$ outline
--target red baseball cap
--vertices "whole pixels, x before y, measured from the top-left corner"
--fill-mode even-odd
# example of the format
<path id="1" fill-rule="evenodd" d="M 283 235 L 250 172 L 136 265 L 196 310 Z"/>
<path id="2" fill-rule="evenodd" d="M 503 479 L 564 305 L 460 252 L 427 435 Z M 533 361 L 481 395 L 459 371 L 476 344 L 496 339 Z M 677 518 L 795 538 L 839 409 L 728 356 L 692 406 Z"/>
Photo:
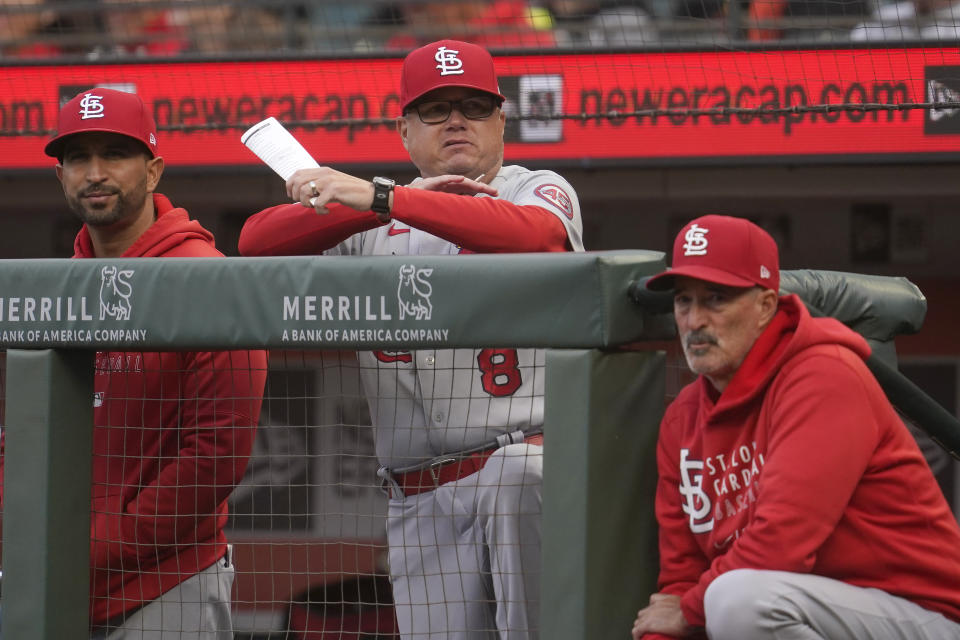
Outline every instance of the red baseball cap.
<path id="1" fill-rule="evenodd" d="M 477 89 L 494 95 L 504 100 L 504 96 L 500 93 L 493 60 L 489 52 L 481 46 L 456 40 L 441 40 L 416 49 L 405 57 L 402 69 L 400 95 L 401 109 L 405 110 L 411 103 L 432 90 L 443 87 L 463 87 Z"/>
<path id="2" fill-rule="evenodd" d="M 129 136 L 143 143 L 154 158 L 157 153 L 156 125 L 152 115 L 137 94 L 105 88 L 93 88 L 74 97 L 60 109 L 56 136 L 47 143 L 44 150 L 47 155 L 60 159 L 65 138 L 78 133 L 89 132 L 110 132 Z"/>
<path id="3" fill-rule="evenodd" d="M 647 281 L 646 288 L 657 291 L 672 289 L 675 276 L 685 276 L 717 284 L 736 287 L 751 287 L 756 285 L 778 291 L 780 278 L 778 249 L 775 241 L 767 232 L 746 219 L 717 215 L 707 215 L 689 222 L 678 234 L 674 242 L 672 267 Z"/>

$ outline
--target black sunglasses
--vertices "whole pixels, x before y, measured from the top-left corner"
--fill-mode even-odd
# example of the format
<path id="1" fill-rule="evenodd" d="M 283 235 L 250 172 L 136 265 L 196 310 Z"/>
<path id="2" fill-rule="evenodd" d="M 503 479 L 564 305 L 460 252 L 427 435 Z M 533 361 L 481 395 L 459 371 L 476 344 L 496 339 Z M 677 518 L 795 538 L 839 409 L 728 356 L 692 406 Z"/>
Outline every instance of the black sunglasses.
<path id="1" fill-rule="evenodd" d="M 425 101 L 408 107 L 408 111 L 412 110 L 416 111 L 421 121 L 425 124 L 439 124 L 444 122 L 448 119 L 455 107 L 465 118 L 472 120 L 481 120 L 489 117 L 499 105 L 499 100 L 492 96 L 486 95 L 479 95 L 456 100 L 437 100 Z"/>

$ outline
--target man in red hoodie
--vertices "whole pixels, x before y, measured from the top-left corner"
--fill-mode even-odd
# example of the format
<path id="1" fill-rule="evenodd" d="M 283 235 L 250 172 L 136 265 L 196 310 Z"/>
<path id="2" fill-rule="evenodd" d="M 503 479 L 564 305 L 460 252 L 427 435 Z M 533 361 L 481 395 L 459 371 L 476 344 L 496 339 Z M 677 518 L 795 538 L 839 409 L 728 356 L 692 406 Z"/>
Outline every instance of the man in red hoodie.
<path id="1" fill-rule="evenodd" d="M 870 352 L 866 341 L 834 319 L 813 319 L 797 296 L 778 297 L 779 271 L 777 245 L 765 231 L 743 219 L 707 215 L 690 222 L 678 233 L 673 250 L 673 267 L 648 281 L 648 289 L 674 291 L 674 313 L 685 358 L 699 378 L 680 392 L 662 420 L 657 452 L 659 479 L 655 504 L 661 539 L 659 590 L 638 614 L 632 630 L 634 639 L 688 637 L 707 633 L 712 640 L 748 640 L 766 638 L 910 638 L 914 640 L 960 638 L 960 529 L 919 449 L 864 363 Z"/>
<path id="2" fill-rule="evenodd" d="M 91 554 L 91 637 L 127 640 L 158 637 L 174 631 L 177 638 L 210 639 L 231 638 L 230 599 L 234 570 L 223 528 L 227 519 L 227 498 L 244 473 L 252 447 L 266 376 L 265 351 L 213 352 L 97 352 L 95 377 Z M 78 95 L 61 108 L 57 133 L 44 150 L 59 161 L 55 169 L 70 207 L 84 223 L 75 241 L 75 258 L 222 257 L 208 231 L 156 191 L 165 164 L 158 154 L 155 122 L 138 95 L 98 87 Z M 111 274 L 121 286 L 125 271 L 114 268 Z"/>

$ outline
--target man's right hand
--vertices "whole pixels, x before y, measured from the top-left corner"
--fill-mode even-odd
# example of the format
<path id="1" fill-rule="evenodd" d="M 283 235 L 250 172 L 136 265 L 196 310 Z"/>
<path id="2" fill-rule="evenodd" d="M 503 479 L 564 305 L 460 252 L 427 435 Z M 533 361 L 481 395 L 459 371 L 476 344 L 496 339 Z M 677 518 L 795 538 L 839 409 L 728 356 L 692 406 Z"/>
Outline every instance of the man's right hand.
<path id="1" fill-rule="evenodd" d="M 374 189 L 372 182 L 326 167 L 298 170 L 286 181 L 287 194 L 294 202 L 300 202 L 303 206 L 314 209 L 319 214 L 329 213 L 325 205 L 335 202 L 360 211 L 370 210 L 373 200 Z"/>
<path id="2" fill-rule="evenodd" d="M 694 630 L 685 620 L 680 606 L 681 598 L 676 595 L 655 593 L 650 596 L 650 604 L 639 611 L 632 629 L 632 640 L 640 640 L 646 633 L 661 634 L 677 637 L 685 637 L 691 634 Z"/>
<path id="3" fill-rule="evenodd" d="M 305 207 L 312 208 L 319 214 L 329 213 L 325 206 L 333 201 L 359 211 L 369 210 L 372 204 L 374 191 L 372 182 L 326 167 L 297 170 L 286 182 L 287 195 L 293 200 L 299 202 Z M 412 183 L 410 187 L 463 195 L 485 194 L 494 197 L 498 195 L 498 190 L 484 183 L 458 175 L 443 175 L 423 179 Z"/>

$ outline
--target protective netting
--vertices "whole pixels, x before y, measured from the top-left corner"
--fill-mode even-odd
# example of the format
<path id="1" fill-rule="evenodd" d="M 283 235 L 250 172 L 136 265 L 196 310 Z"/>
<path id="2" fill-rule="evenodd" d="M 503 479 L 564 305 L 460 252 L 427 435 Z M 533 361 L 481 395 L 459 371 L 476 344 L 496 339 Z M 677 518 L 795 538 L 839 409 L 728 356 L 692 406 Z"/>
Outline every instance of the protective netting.
<path id="1" fill-rule="evenodd" d="M 654 47 L 704 45 L 738 48 L 757 42 L 902 42 L 908 40 L 942 41 L 957 40 L 960 13 L 951 0 L 916 1 L 862 0 L 565 0 L 429 1 L 425 0 L 330 2 L 239 0 L 181 0 L 172 2 L 113 0 L 13 0 L 3 3 L 2 48 L 4 57 L 36 58 L 69 55 L 108 59 L 136 55 L 220 54 L 294 52 L 344 53 L 392 50 L 398 51 L 446 37 L 472 40 L 492 48 Z"/>
<path id="2" fill-rule="evenodd" d="M 0 116 L 0 168 L 46 167 L 40 141 L 54 130 L 57 105 L 94 85 L 139 92 L 153 109 L 161 131 L 161 149 L 169 166 L 232 166 L 258 163 L 238 142 L 241 131 L 270 115 L 285 123 L 320 160 L 333 164 L 405 164 L 407 159 L 394 131 L 400 59 L 413 47 L 446 37 L 481 43 L 495 52 L 508 121 L 507 156 L 519 162 L 579 163 L 785 156 L 880 156 L 954 153 L 951 136 L 960 130 L 960 52 L 953 4 L 948 0 L 890 2 L 885 0 L 762 0 L 730 2 L 715 0 L 424 2 L 275 2 L 233 1 L 127 2 L 99 1 L 28 2 L 13 0 L 0 7 Z"/>
<path id="3" fill-rule="evenodd" d="M 96 372 L 112 381 L 94 396 L 93 561 L 95 565 L 93 588 L 94 637 L 104 637 L 117 624 L 189 629 L 191 598 L 204 598 L 195 591 L 179 591 L 186 604 L 181 619 L 140 617 L 131 585 L 148 589 L 142 578 L 155 573 L 172 577 L 217 545 L 209 535 L 213 520 L 224 517 L 212 490 L 230 493 L 225 533 L 231 548 L 226 559 L 216 561 L 217 575 L 232 574 L 231 618 L 237 639 L 398 637 L 397 616 L 429 616 L 436 629 L 494 633 L 498 622 L 469 612 L 484 609 L 501 588 L 489 582 L 490 593 L 461 592 L 458 584 L 491 572 L 490 558 L 463 551 L 430 569 L 429 549 L 470 543 L 467 531 L 446 532 L 448 514 L 417 501 L 416 527 L 394 527 L 393 552 L 388 552 L 387 528 L 388 492 L 397 490 L 377 472 L 387 454 L 378 456 L 369 406 L 396 396 L 396 389 L 380 388 L 369 397 L 357 351 L 271 351 L 260 414 L 254 425 L 244 420 L 241 408 L 250 402 L 248 381 L 265 373 L 257 367 L 244 370 L 237 352 L 230 358 L 235 367 L 215 369 L 215 375 L 230 381 L 232 391 L 194 393 L 182 382 L 196 376 L 189 355 L 107 351 L 96 356 Z M 539 497 L 532 503 L 521 498 L 530 489 L 523 473 L 540 468 L 541 449 L 514 443 L 503 455 L 480 459 L 483 469 L 471 482 L 461 478 L 453 506 L 475 501 L 483 514 L 485 499 L 503 509 L 506 496 L 516 492 L 515 514 L 495 514 L 510 524 L 523 515 L 539 521 Z M 420 577 L 423 584 L 404 587 L 429 598 L 433 608 L 428 614 L 416 601 L 397 607 L 390 579 L 390 563 Z M 674 345 L 650 344 L 668 349 L 667 400 L 691 378 Z M 436 479 L 448 481 L 446 464 L 417 478 L 430 491 Z M 539 546 L 520 537 L 500 546 L 539 555 Z M 538 568 L 519 564 L 504 573 L 537 582 Z M 221 470 L 237 467 L 244 473 L 232 492 Z M 220 426 L 212 428 L 200 418 L 219 404 Z M 472 376 L 477 363 L 461 364 L 446 374 Z M 175 403 L 181 424 L 162 426 L 161 414 L 172 420 Z M 510 629 L 519 633 L 526 631 L 523 615 L 517 615 Z M 0 399 L 6 395 L 6 366 L 0 367 Z M 471 405 L 479 400 L 447 394 L 455 404 Z M 538 602 L 513 601 L 512 606 L 537 611 Z M 423 392 L 432 398 L 446 395 L 440 386 Z M 179 544 L 166 538 L 175 520 Z M 402 482 L 406 495 L 416 494 L 416 485 Z M 162 469 L 179 468 L 176 482 Z M 405 352 L 390 352 L 402 366 Z M 207 536 L 193 552 L 192 539 Z M 491 378 L 507 385 L 513 376 Z M 507 472 L 511 465 L 522 470 L 519 475 Z M 457 526 L 474 519 L 463 514 Z M 165 608 L 180 615 L 181 605 Z M 114 528 L 103 523 L 124 520 Z"/>
<path id="4" fill-rule="evenodd" d="M 177 521 L 183 544 L 224 511 L 202 506 L 205 491 L 230 493 L 225 533 L 231 547 L 224 566 L 233 572 L 230 603 L 233 629 L 240 640 L 398 637 L 398 615 L 424 615 L 414 607 L 396 607 L 389 567 L 420 560 L 443 534 L 447 514 L 418 513 L 416 530 L 402 529 L 391 556 L 387 538 L 388 483 L 378 473 L 377 439 L 369 404 L 395 396 L 395 390 L 379 387 L 371 399 L 356 351 L 271 351 L 260 413 L 254 424 L 235 418 L 217 428 L 220 453 L 199 455 L 200 466 L 216 476 L 216 469 L 238 467 L 244 473 L 231 492 L 224 480 L 189 479 L 185 466 L 173 481 L 153 483 L 159 494 L 182 494 L 172 512 L 169 501 L 159 496 L 155 507 L 144 506 L 142 496 L 121 506 L 109 497 L 141 492 L 157 469 L 180 465 L 173 447 L 190 450 L 207 429 L 201 424 L 190 427 L 190 418 L 202 404 L 218 404 L 232 414 L 251 401 L 244 382 L 265 371 L 243 368 L 244 360 L 231 357 L 232 366 L 216 369 L 216 375 L 232 380 L 233 392 L 191 394 L 189 385 L 180 389 L 171 381 L 191 379 L 182 354 L 113 353 L 97 356 L 97 372 L 115 379 L 108 391 L 94 396 L 95 434 L 93 532 L 96 548 L 124 547 L 120 556 L 98 555 L 93 560 L 120 582 L 150 571 L 156 558 L 174 557 L 181 568 L 163 571 L 174 576 L 189 560 L 173 555 L 165 536 L 164 510 Z M 693 378 L 675 341 L 644 345 L 666 353 L 664 402 L 668 402 Z M 158 430 L 141 426 L 170 402 L 181 404 L 181 442 L 150 448 Z M 441 595 L 432 594 L 432 602 L 443 609 L 448 620 L 437 620 L 438 629 L 472 604 L 487 602 L 494 595 L 461 593 L 455 583 L 439 581 Z M 472 565 L 470 556 L 459 554 L 447 574 L 489 575 L 490 567 L 482 558 Z M 489 484 L 494 493 L 508 494 L 525 482 L 499 472 Z M 99 589 L 95 582 L 95 599 L 121 607 L 129 604 L 123 591 Z M 5 424 L 6 355 L 0 351 L 0 424 Z M 124 516 L 137 531 L 135 543 L 125 531 L 95 524 Z M 463 617 L 463 630 L 494 629 L 494 623 Z M 924 450 L 936 473 L 943 475 L 941 449 Z M 137 478 L 123 480 L 109 473 L 132 465 L 139 469 Z M 541 463 L 529 449 L 517 454 L 522 467 Z M 160 386 L 145 385 L 143 376 L 165 379 Z M 518 573 L 537 580 L 538 570 L 526 567 Z M 442 574 L 420 571 L 425 585 Z M 433 489 L 434 475 L 420 475 L 418 480 Z M 466 485 L 458 490 L 461 497 L 479 488 Z M 401 363 L 406 352 L 389 352 Z M 440 396 L 444 390 L 434 387 L 427 395 Z M 459 373 L 473 376 L 473 365 Z M 470 398 L 450 396 L 464 404 Z M 526 507 L 518 500 L 517 513 Z"/>
<path id="5" fill-rule="evenodd" d="M 473 440 L 456 422 L 482 410 L 485 422 L 502 422 L 508 417 L 534 441 L 543 416 L 517 416 L 532 407 L 510 384 L 533 370 L 512 368 L 511 359 L 492 358 L 501 368 L 486 379 L 503 403 L 494 406 L 442 382 L 474 377 L 475 368 L 485 366 L 484 350 L 475 351 L 469 362 L 451 360 L 443 370 L 444 352 L 376 352 L 387 373 L 368 370 L 364 379 L 364 355 L 351 352 L 273 351 L 257 442 L 246 477 L 231 499 L 230 534 L 239 559 L 234 619 L 239 628 L 260 632 L 289 630 L 293 634 L 362 632 L 388 638 L 398 629 L 394 616 L 414 618 L 417 629 L 433 627 L 438 632 L 494 632 L 500 622 L 476 613 L 502 589 L 488 577 L 495 559 L 470 548 L 474 536 L 490 536 L 490 532 L 472 531 L 474 517 L 494 530 L 502 520 L 511 525 L 523 519 L 538 518 L 539 493 L 523 475 L 530 465 L 539 471 L 541 450 L 519 443 L 502 456 L 490 454 L 490 444 L 470 448 L 442 442 L 454 434 Z M 434 363 L 433 388 L 422 388 L 430 416 L 406 415 L 390 370 L 392 364 L 402 368 L 413 358 Z M 386 526 L 388 494 L 414 496 L 454 480 L 460 483 L 454 509 L 475 507 L 477 516 L 450 514 L 442 508 L 444 497 L 409 500 L 404 508 L 418 510 Z M 501 542 L 503 562 L 525 554 L 540 554 L 538 545 L 521 537 Z M 482 457 L 439 456 L 431 466 L 409 455 L 427 446 L 453 454 L 469 448 Z M 401 603 L 395 604 L 387 573 L 390 564 L 403 579 Z M 540 579 L 537 568 L 516 565 L 504 574 L 535 582 Z M 522 614 L 509 624 L 513 632 L 526 632 L 528 623 Z M 380 415 L 382 437 L 378 446 L 370 408 Z M 539 602 L 514 601 L 508 606 L 536 610 Z M 450 426 L 432 431 L 430 425 L 448 419 L 441 412 L 449 413 Z M 473 582 L 488 585 L 488 593 L 461 586 Z M 377 468 L 388 463 L 395 467 L 388 475 Z M 504 471 L 512 465 L 522 470 L 517 476 Z M 537 500 L 532 503 L 519 497 L 525 491 Z M 425 436 L 436 438 L 432 445 L 420 442 Z M 460 552 L 449 556 L 444 550 L 455 546 Z M 505 498 L 516 491 L 516 503 Z"/>
<path id="6" fill-rule="evenodd" d="M 351 351 L 271 351 L 266 367 L 242 351 L 208 357 L 181 353 L 99 352 L 95 359 L 94 429 L 91 599 L 92 637 L 105 638 L 115 626 L 190 630 L 211 591 L 229 589 L 232 625 L 238 639 L 398 637 L 398 617 L 417 618 L 418 627 L 496 633 L 489 603 L 496 596 L 519 610 L 506 625 L 522 634 L 540 605 L 536 599 L 511 599 L 491 577 L 491 557 L 470 548 L 490 531 L 460 529 L 477 520 L 502 530 L 499 556 L 513 567 L 500 570 L 501 579 L 537 583 L 540 569 L 517 558 L 539 554 L 539 530 L 512 538 L 517 522 L 539 522 L 539 479 L 542 451 L 537 444 L 543 408 L 520 397 L 513 401 L 523 375 L 543 376 L 542 350 L 534 368 L 507 357 L 514 349 L 460 351 L 474 356 L 435 373 L 435 381 L 473 378 L 477 370 L 495 368 L 483 379 L 504 403 L 483 406 L 484 422 L 510 419 L 528 433 L 505 447 L 494 441 L 452 465 L 459 448 L 437 443 L 437 449 L 451 452 L 432 467 L 410 457 L 407 472 L 377 473 L 384 461 L 405 459 L 389 450 L 378 453 L 370 407 L 392 402 L 399 392 L 375 373 L 363 383 L 363 354 Z M 448 506 L 433 499 L 412 501 L 419 513 L 387 527 L 388 494 L 434 493 L 437 484 L 456 481 L 459 487 Z M 439 383 L 421 392 L 430 399 L 447 398 L 451 419 L 460 406 L 468 413 L 484 402 Z M 393 434 L 399 451 L 407 451 L 403 442 L 428 429 L 411 416 L 381 430 Z M 379 356 L 403 366 L 408 356 L 443 362 L 443 352 L 383 351 Z M 166 580 L 152 602 L 168 601 L 157 618 L 155 605 L 141 610 L 137 595 Z M 390 565 L 396 574 L 409 574 L 404 605 L 395 604 Z M 666 372 L 673 391 L 686 379 L 684 367 L 672 361 Z M 266 376 L 259 418 L 249 421 L 246 409 L 257 403 L 256 382 Z M 213 533 L 214 522 L 225 518 L 229 552 L 220 558 L 223 540 Z M 0 398 L 6 398 L 6 354 L 0 351 Z M 447 513 L 446 507 L 474 504 L 474 515 Z M 206 369 L 217 382 L 195 385 Z M 200 576 L 175 587 L 183 571 Z M 486 586 L 478 591 L 456 585 L 473 581 Z M 462 547 L 454 556 L 443 558 L 445 547 Z M 6 421 L 0 399 L 0 425 Z M 477 468 L 456 469 L 468 461 Z M 220 501 L 229 494 L 228 510 Z"/>
<path id="7" fill-rule="evenodd" d="M 385 514 L 387 499 L 378 484 L 373 432 L 355 352 L 315 351 L 273 351 L 271 357 L 260 424 L 246 475 L 231 497 L 228 535 L 234 545 L 238 567 L 233 610 L 234 626 L 239 632 L 298 637 L 339 637 L 338 633 L 368 633 L 377 637 L 390 637 L 396 629 L 387 570 Z"/>

